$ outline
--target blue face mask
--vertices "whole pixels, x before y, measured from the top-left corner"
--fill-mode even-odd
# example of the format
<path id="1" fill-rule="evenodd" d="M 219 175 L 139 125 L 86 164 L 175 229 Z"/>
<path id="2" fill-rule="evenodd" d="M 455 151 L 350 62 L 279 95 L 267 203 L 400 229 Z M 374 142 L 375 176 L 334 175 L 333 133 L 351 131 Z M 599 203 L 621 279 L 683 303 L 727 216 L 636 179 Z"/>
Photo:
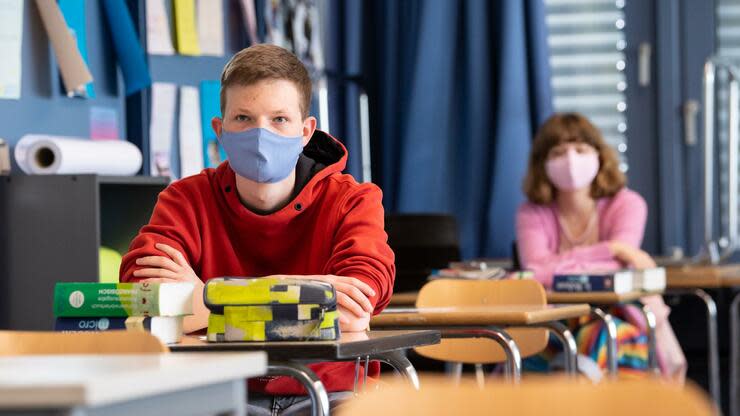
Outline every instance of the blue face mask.
<path id="1" fill-rule="evenodd" d="M 223 130 L 219 140 L 225 151 L 232 169 L 238 174 L 243 177 L 259 183 L 274 183 L 287 178 L 296 166 L 298 158 L 303 149 L 302 136 L 288 137 L 280 135 L 263 128 L 253 128 L 239 132 L 230 132 Z"/>

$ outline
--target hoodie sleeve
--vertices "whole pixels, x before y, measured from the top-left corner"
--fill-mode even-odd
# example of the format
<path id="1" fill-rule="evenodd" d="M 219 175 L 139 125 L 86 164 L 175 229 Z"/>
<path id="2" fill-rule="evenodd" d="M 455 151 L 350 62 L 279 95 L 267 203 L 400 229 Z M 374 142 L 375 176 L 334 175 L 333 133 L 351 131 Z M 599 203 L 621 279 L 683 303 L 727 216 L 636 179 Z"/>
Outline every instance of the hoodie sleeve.
<path id="1" fill-rule="evenodd" d="M 200 257 L 200 237 L 197 219 L 191 198 L 187 198 L 176 182 L 160 193 L 149 223 L 141 229 L 130 245 L 129 250 L 123 257 L 119 274 L 120 282 L 133 282 L 139 280 L 132 275 L 135 270 L 143 268 L 135 264 L 138 258 L 157 255 L 166 257 L 166 254 L 155 248 L 155 244 L 162 243 L 169 245 L 182 253 L 198 274 L 199 270 L 196 266 Z"/>
<path id="2" fill-rule="evenodd" d="M 384 229 L 384 210 L 382 204 L 382 192 L 376 185 L 364 184 L 350 192 L 340 205 L 337 229 L 334 236 L 333 251 L 324 271 L 327 274 L 357 278 L 372 287 L 376 294 L 368 300 L 375 306 L 374 314 L 379 313 L 390 302 L 395 276 L 394 254 L 387 242 L 387 235 Z"/>

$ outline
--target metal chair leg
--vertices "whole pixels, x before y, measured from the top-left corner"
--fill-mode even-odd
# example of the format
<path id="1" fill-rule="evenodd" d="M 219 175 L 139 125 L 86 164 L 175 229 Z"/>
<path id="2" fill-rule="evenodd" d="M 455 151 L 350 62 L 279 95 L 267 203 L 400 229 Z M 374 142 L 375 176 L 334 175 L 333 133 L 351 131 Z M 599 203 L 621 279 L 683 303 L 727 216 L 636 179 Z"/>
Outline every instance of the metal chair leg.
<path id="1" fill-rule="evenodd" d="M 393 351 L 375 355 L 372 357 L 391 366 L 405 378 L 412 386 L 416 390 L 420 390 L 420 384 L 418 375 L 414 367 L 405 355 L 398 351 Z"/>
<path id="2" fill-rule="evenodd" d="M 607 367 L 609 375 L 613 378 L 616 378 L 618 373 L 617 339 L 617 328 L 612 316 L 601 309 L 594 307 L 592 310 L 592 315 L 603 322 L 605 326 L 607 335 Z"/>
<path id="3" fill-rule="evenodd" d="M 312 407 L 312 415 L 317 416 L 328 416 L 330 412 L 329 398 L 323 384 L 313 371 L 304 365 L 292 362 L 269 362 L 267 373 L 269 375 L 289 376 L 298 380 L 306 389 L 311 399 Z"/>
<path id="4" fill-rule="evenodd" d="M 563 324 L 557 321 L 552 321 L 536 325 L 536 326 L 546 328 L 558 338 L 563 345 L 564 361 L 564 365 L 566 373 L 572 376 L 577 376 L 578 372 L 577 355 L 578 353 L 575 338 L 570 330 Z"/>
<path id="5" fill-rule="evenodd" d="M 740 291 L 734 298 L 731 304 L 730 311 L 730 336 L 731 340 L 730 365 L 730 415 L 735 416 L 740 416 L 740 383 L 737 381 L 740 376 L 740 296 Z"/>

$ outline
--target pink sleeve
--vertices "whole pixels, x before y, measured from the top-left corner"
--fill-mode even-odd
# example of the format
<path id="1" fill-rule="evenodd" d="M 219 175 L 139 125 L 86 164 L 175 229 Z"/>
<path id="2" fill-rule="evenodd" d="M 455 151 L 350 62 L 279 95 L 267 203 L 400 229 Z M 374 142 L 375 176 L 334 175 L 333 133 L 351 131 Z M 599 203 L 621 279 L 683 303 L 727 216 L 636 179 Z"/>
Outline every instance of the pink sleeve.
<path id="1" fill-rule="evenodd" d="M 617 269 L 622 266 L 614 259 L 609 246 L 609 241 L 618 240 L 637 247 L 641 245 L 647 216 L 647 205 L 640 195 L 632 191 L 626 189 L 619 192 L 612 200 L 599 221 L 606 225 L 602 242 L 588 246 L 578 247 L 563 253 L 557 254 L 557 244 L 552 245 L 550 240 L 556 240 L 557 220 L 541 207 L 531 204 L 525 204 L 520 207 L 517 216 L 516 230 L 519 255 L 523 267 L 533 271 L 536 279 L 546 287 L 551 287 L 553 275 L 558 272 L 568 272 L 590 270 L 606 270 Z"/>
<path id="2" fill-rule="evenodd" d="M 558 254 L 555 247 L 549 244 L 549 239 L 558 238 L 549 230 L 556 229 L 554 224 L 555 218 L 550 218 L 543 212 L 533 205 L 526 204 L 519 208 L 517 215 L 516 228 L 518 252 L 523 267 L 533 271 L 536 279 L 546 287 L 551 287 L 554 272 L 583 267 L 585 263 L 592 263 L 604 266 L 613 261 L 612 254 L 606 242 L 599 243 L 595 245 L 580 247 Z"/>
<path id="3" fill-rule="evenodd" d="M 604 240 L 618 240 L 638 248 L 641 246 L 642 241 L 647 218 L 647 205 L 644 199 L 637 193 L 628 189 L 624 189 L 616 195 L 600 220 L 607 226 Z"/>

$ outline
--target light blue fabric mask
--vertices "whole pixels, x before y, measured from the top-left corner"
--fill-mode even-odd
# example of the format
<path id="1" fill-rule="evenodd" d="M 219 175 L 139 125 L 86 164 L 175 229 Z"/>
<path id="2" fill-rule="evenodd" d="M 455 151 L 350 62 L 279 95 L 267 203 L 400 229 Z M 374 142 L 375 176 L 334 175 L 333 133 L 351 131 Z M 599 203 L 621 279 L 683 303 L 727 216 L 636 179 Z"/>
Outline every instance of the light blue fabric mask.
<path id="1" fill-rule="evenodd" d="M 230 132 L 223 130 L 219 140 L 225 151 L 232 169 L 238 174 L 243 177 L 259 183 L 274 183 L 285 179 L 293 170 L 296 166 L 298 158 L 303 149 L 302 136 L 290 137 L 282 136 L 264 128 L 253 128 L 248 130 L 237 132 Z"/>

